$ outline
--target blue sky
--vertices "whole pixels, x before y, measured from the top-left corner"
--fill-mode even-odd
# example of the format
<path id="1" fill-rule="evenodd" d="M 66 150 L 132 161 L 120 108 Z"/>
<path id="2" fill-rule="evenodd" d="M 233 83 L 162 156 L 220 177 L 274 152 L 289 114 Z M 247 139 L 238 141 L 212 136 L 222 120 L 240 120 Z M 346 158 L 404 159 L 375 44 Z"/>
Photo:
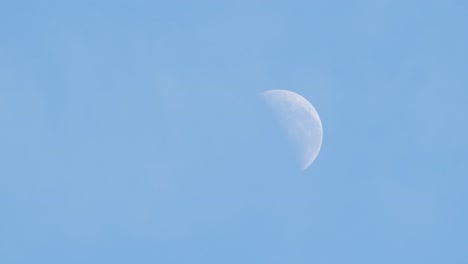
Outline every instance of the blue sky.
<path id="1" fill-rule="evenodd" d="M 468 263 L 468 167 L 467 163 L 468 61 L 468 3 L 461 1 L 147 1 L 3 1 L 0 10 L 0 263 L 360 263 Z M 324 132 L 322 151 L 309 169 L 299 174 L 290 146 L 258 94 L 268 89 L 288 89 L 305 96 L 321 115 Z"/>

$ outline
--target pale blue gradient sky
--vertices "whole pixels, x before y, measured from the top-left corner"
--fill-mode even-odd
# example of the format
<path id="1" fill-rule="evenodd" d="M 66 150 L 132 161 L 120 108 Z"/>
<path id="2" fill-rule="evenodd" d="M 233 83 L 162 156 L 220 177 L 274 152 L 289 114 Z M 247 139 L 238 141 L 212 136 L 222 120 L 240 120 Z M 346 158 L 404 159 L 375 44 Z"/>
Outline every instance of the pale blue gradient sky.
<path id="1" fill-rule="evenodd" d="M 468 2 L 462 1 L 146 1 L 2 1 L 0 11 L 0 263 L 162 263 L 302 263 L 313 264 L 370 263 L 468 263 L 468 130 L 466 114 L 468 110 Z M 289 89 L 303 95 L 318 109 L 325 130 L 322 151 L 313 165 L 301 175 L 295 167 L 290 147 L 257 94 L 268 89 Z"/>

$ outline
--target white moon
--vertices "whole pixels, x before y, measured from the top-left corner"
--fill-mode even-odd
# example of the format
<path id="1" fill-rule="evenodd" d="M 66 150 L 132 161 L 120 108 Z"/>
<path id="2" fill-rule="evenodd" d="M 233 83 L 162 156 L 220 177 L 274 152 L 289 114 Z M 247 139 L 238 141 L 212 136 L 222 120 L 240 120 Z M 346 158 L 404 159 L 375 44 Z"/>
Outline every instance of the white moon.
<path id="1" fill-rule="evenodd" d="M 318 155 L 322 144 L 323 134 L 322 124 L 319 116 L 316 110 L 311 103 L 307 101 L 304 97 L 296 93 L 286 90 L 270 90 L 262 93 L 262 96 L 265 100 L 267 104 L 273 111 L 283 127 L 286 131 L 288 137 L 296 149 L 298 160 L 302 170 L 307 169 L 314 161 Z"/>

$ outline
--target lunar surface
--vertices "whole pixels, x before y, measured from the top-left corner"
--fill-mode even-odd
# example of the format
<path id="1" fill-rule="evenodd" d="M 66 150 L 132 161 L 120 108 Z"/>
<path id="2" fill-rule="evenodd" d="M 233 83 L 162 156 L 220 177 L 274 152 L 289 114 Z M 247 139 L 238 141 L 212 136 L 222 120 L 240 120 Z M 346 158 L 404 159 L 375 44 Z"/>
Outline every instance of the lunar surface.
<path id="1" fill-rule="evenodd" d="M 316 110 L 311 103 L 299 94 L 286 90 L 270 90 L 262 93 L 262 96 L 279 121 L 296 151 L 297 157 L 301 170 L 307 169 L 314 161 L 318 155 L 322 144 L 323 132 L 321 120 Z"/>

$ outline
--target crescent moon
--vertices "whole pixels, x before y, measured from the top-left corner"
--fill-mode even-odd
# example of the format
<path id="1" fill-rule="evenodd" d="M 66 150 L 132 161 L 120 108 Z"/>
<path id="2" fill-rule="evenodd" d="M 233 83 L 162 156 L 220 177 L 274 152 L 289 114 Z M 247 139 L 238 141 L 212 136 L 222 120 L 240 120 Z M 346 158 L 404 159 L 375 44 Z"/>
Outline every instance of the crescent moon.
<path id="1" fill-rule="evenodd" d="M 323 130 L 320 118 L 314 106 L 302 96 L 291 91 L 285 90 L 270 90 L 262 93 L 262 96 L 279 121 L 281 125 L 285 130 L 288 137 L 296 150 L 297 156 L 300 166 L 303 171 L 311 165 L 317 157 L 321 148 L 323 136 Z"/>

